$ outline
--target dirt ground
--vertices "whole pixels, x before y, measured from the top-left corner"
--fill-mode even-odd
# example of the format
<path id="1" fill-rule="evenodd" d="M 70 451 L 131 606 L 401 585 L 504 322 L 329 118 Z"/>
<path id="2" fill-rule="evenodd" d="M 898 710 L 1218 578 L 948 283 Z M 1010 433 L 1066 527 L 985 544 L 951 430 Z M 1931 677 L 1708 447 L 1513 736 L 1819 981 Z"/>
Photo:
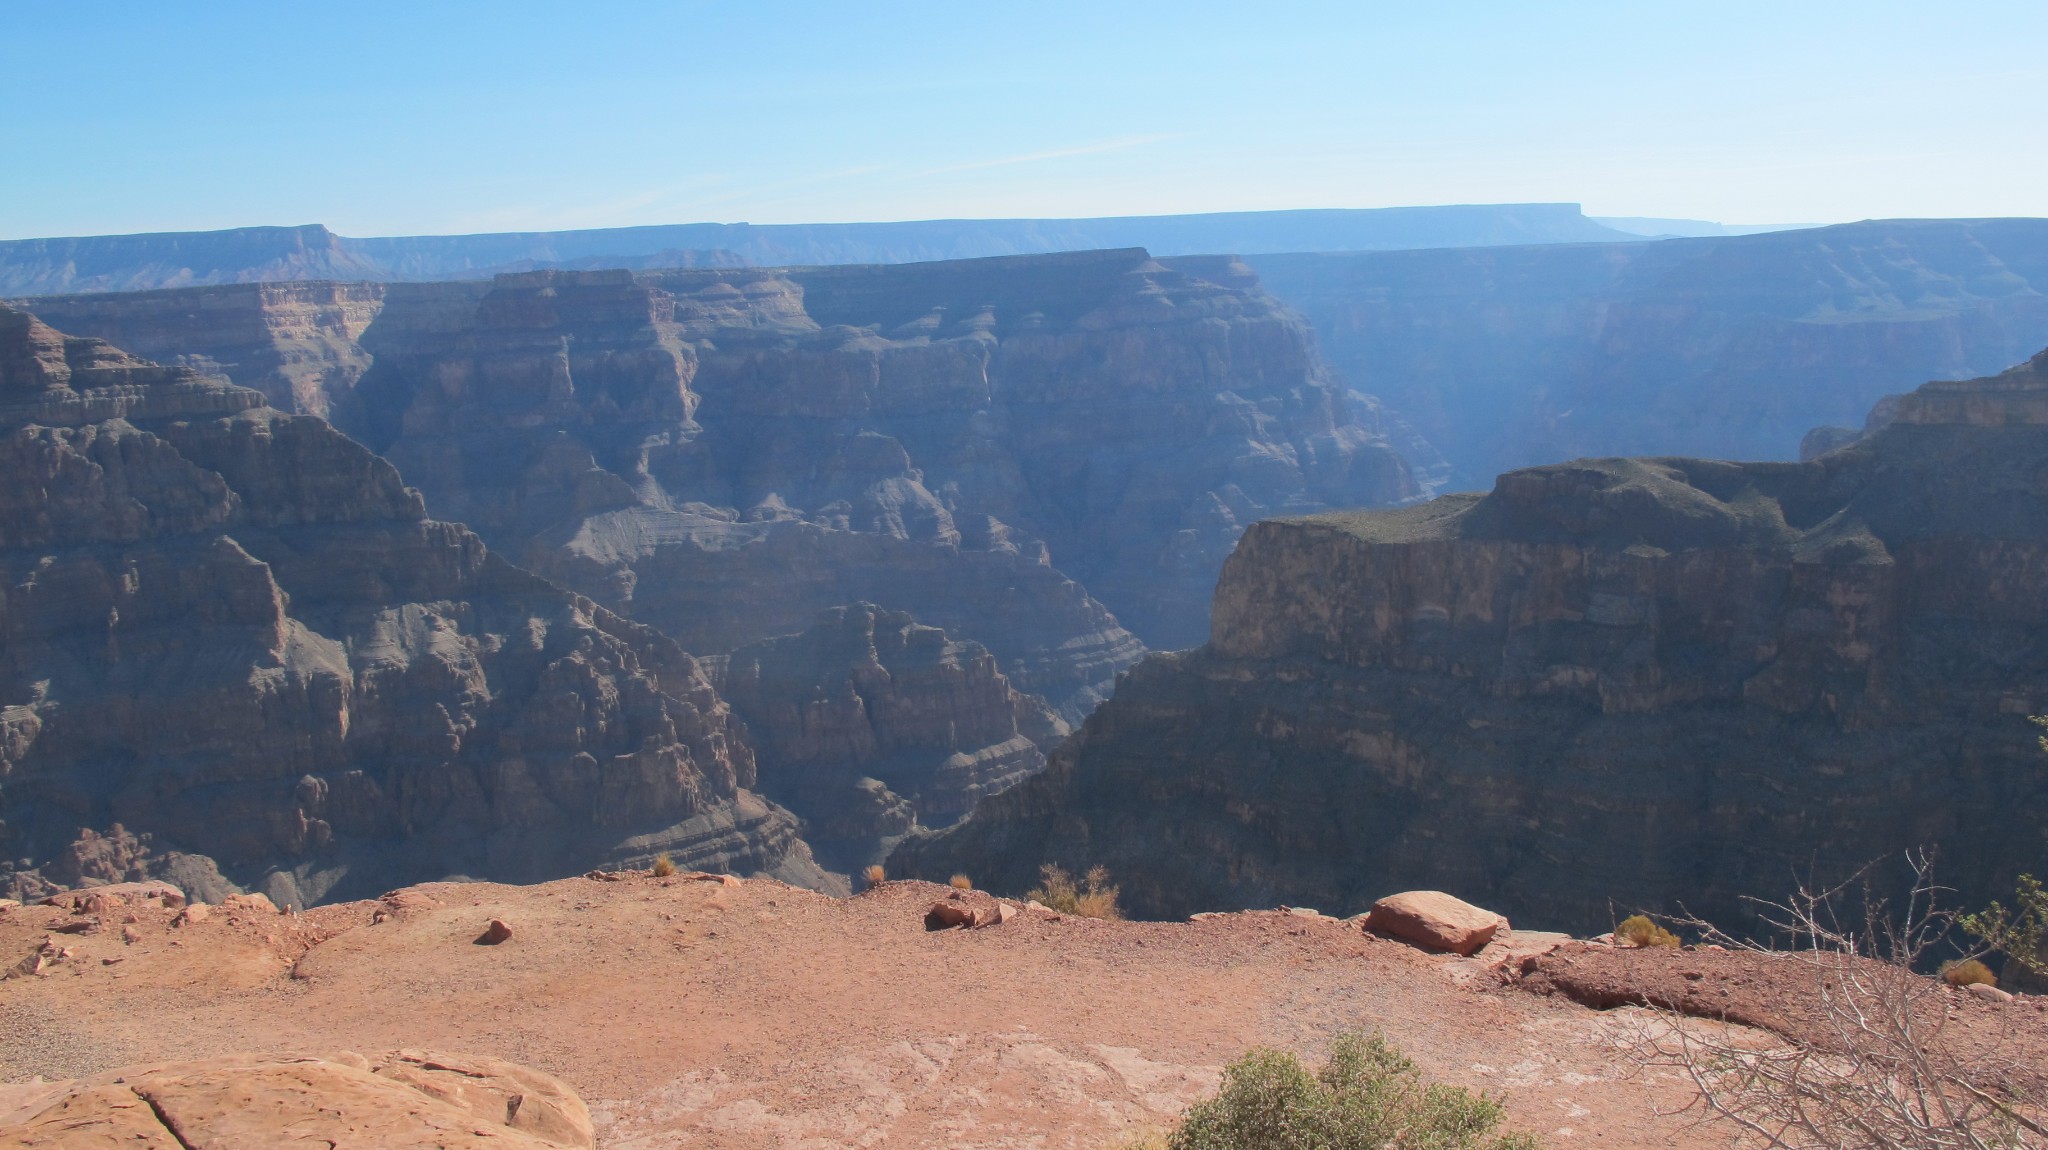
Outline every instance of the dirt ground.
<path id="1" fill-rule="evenodd" d="M 42 905 L 0 911 L 0 963 L 33 953 L 49 933 L 74 953 L 42 974 L 0 981 L 0 1081 L 64 1078 L 146 1061 L 252 1051 L 310 1053 L 420 1047 L 489 1054 L 555 1073 L 584 1096 L 604 1147 L 1099 1147 L 1168 1122 L 1190 1101 L 1213 1089 L 1221 1065 L 1254 1044 L 1278 1045 L 1317 1058 L 1335 1033 L 1379 1028 L 1435 1077 L 1502 1095 L 1514 1126 L 1539 1133 L 1551 1146 L 1726 1146 L 1726 1134 L 1678 1113 L 1690 1096 L 1673 1076 L 1634 1069 L 1626 1046 L 1648 1013 L 1630 1006 L 1606 1011 L 1505 986 L 1493 971 L 1503 944 L 1470 960 L 1424 953 L 1335 920 L 1274 911 L 1203 917 L 1194 923 L 1110 923 L 1031 912 L 985 929 L 926 931 L 923 913 L 947 888 L 895 882 L 846 900 L 759 880 L 736 884 L 634 876 L 613 882 L 578 878 L 529 887 L 436 884 L 296 915 L 240 910 L 179 927 L 156 908 L 93 917 Z M 492 947 L 474 941 L 493 917 L 512 926 L 512 938 Z"/>

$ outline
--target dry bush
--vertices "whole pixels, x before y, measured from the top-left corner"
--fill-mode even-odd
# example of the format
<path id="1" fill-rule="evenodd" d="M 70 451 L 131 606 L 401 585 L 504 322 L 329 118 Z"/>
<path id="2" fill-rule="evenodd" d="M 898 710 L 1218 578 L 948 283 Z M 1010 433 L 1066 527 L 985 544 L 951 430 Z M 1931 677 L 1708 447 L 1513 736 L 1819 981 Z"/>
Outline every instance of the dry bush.
<path id="1" fill-rule="evenodd" d="M 1079 886 L 1065 869 L 1055 864 L 1041 865 L 1041 885 L 1026 893 L 1028 897 L 1058 912 L 1099 919 L 1118 920 L 1124 917 L 1118 904 L 1119 888 L 1109 883 L 1107 869 L 1099 865 L 1089 868 Z"/>
<path id="2" fill-rule="evenodd" d="M 881 885 L 886 879 L 886 869 L 880 864 L 872 864 L 863 869 L 862 876 L 865 884 L 870 887 Z"/>
<path id="3" fill-rule="evenodd" d="M 671 857 L 666 852 L 656 855 L 651 868 L 651 874 L 657 878 L 673 876 L 677 869 Z"/>
<path id="4" fill-rule="evenodd" d="M 1808 1017 L 1773 1040 L 1725 1026 L 1688 1021 L 1669 1009 L 1638 1032 L 1638 1052 L 1648 1065 L 1677 1070 L 1693 1084 L 1704 1113 L 1733 1127 L 1736 1144 L 1800 1150 L 2048 1150 L 2048 1107 L 2039 1070 L 2027 1063 L 2007 1034 L 1973 1034 L 1955 1023 L 1951 989 L 1920 973 L 1949 942 L 1957 916 L 1941 910 L 1925 856 L 1912 855 L 1912 891 L 1894 914 L 1863 877 L 1819 893 L 1804 888 L 1785 903 L 1759 903 L 1764 923 L 1792 945 L 1784 950 L 1731 936 L 1700 920 L 1686 920 L 1713 944 L 1768 957 L 1801 973 L 1806 1001 L 1785 1004 Z M 1855 884 L 1862 885 L 1861 905 L 1848 912 L 1842 905 Z"/>
<path id="5" fill-rule="evenodd" d="M 954 874 L 949 881 L 949 885 L 958 890 L 967 891 L 973 890 L 973 884 L 969 876 L 962 874 Z"/>
<path id="6" fill-rule="evenodd" d="M 1681 944 L 1678 936 L 1657 924 L 1645 915 L 1637 914 L 1622 921 L 1615 929 L 1614 934 L 1617 941 L 1633 947 L 1678 948 Z"/>
<path id="7" fill-rule="evenodd" d="M 1997 986 L 1997 977 L 1984 963 L 1976 959 L 1963 959 L 1945 964 L 1941 971 L 1942 978 L 1950 985 L 1960 988 L 1973 985 Z"/>

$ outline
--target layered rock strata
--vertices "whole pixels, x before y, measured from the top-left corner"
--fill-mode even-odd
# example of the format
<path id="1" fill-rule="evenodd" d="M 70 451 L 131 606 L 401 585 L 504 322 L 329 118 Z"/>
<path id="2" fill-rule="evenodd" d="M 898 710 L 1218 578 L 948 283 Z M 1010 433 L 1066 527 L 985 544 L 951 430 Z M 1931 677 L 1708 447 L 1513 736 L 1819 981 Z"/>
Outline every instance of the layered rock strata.
<path id="1" fill-rule="evenodd" d="M 1015 691 L 981 644 L 951 640 L 943 630 L 918 624 L 909 615 L 863 604 L 831 609 L 802 634 L 752 644 L 713 661 L 715 685 L 747 723 L 758 751 L 760 789 L 806 818 L 806 836 L 824 861 L 848 872 L 882 860 L 891 845 L 915 826 L 944 827 L 964 817 L 979 798 L 1007 789 L 1044 767 L 1044 752 L 1067 734 L 1067 725 L 1040 697 Z"/>
<path id="2" fill-rule="evenodd" d="M 25 313 L 0 309 L 0 799 L 0 851 L 16 885 L 35 885 L 46 863 L 64 879 L 129 873 L 182 852 L 214 859 L 231 878 L 294 904 L 449 873 L 538 878 L 665 849 L 686 865 L 820 879 L 789 813 L 752 795 L 753 755 L 731 714 L 690 658 L 669 639 L 505 563 L 465 528 L 430 518 L 390 465 L 317 418 L 279 413 L 255 391 L 127 355 L 98 340 L 66 337 Z"/>
<path id="3" fill-rule="evenodd" d="M 2048 837 L 2048 770 L 2027 715 L 2048 712 L 2048 354 L 1995 378 L 1922 386 L 1867 438 L 1802 464 L 1743 464 L 1687 459 L 1591 460 L 1503 474 L 1491 492 L 1378 513 L 1337 513 L 1258 524 L 1245 535 L 1219 582 L 1212 642 L 1198 651 L 1148 657 L 1034 780 L 989 801 L 953 831 L 898 847 L 891 870 L 929 875 L 964 870 L 997 889 L 1022 889 L 1041 862 L 1108 866 L 1133 910 L 1148 915 L 1284 903 L 1359 909 L 1390 889 L 1448 890 L 1522 920 L 1593 930 L 1634 909 L 1691 911 L 1739 923 L 1750 910 L 1743 896 L 1782 896 L 1800 879 L 1830 880 L 1913 847 L 1938 847 L 1940 877 L 1969 906 L 2010 891 L 2014 873 L 2037 869 Z"/>
<path id="4" fill-rule="evenodd" d="M 190 367 L 202 373 L 222 376 L 261 392 L 271 406 L 283 411 L 331 418 L 337 401 L 344 403 L 372 358 L 358 343 L 371 321 L 382 311 L 387 289 L 375 284 L 316 282 L 308 283 L 251 283 L 198 291 L 144 292 L 36 300 L 29 310 L 55 328 L 103 339 L 131 354 Z"/>
<path id="5" fill-rule="evenodd" d="M 1271 514 L 1403 501 L 1423 492 L 1373 401 L 1341 386 L 1324 367 L 1304 326 L 1264 293 L 1244 266 L 1222 258 L 1155 262 L 1138 249 L 893 267 L 527 273 L 476 284 L 351 285 L 320 290 L 382 300 L 360 332 L 337 320 L 319 330 L 354 349 L 336 360 L 369 363 L 343 394 L 321 385 L 336 422 L 395 462 L 437 515 L 467 523 L 498 550 L 708 654 L 801 629 L 831 606 L 870 601 L 988 646 L 1017 688 L 1046 697 L 1072 719 L 1086 713 L 1147 642 L 1172 647 L 1202 640 L 1215 573 L 1244 524 Z M 139 296 L 52 300 L 80 329 L 171 333 L 155 353 L 199 357 L 282 396 L 270 367 L 244 378 L 236 364 L 258 364 L 203 320 L 216 307 L 279 308 L 292 291 L 213 288 Z M 242 318 L 236 330 L 289 323 Z"/>

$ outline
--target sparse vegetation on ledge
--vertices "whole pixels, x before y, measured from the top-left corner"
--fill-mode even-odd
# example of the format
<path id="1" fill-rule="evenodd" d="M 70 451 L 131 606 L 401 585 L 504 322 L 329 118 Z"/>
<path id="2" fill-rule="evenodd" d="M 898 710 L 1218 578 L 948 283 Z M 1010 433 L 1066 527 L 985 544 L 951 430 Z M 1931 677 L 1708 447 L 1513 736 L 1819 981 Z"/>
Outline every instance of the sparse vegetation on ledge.
<path id="1" fill-rule="evenodd" d="M 1063 868 L 1055 864 L 1041 865 L 1041 885 L 1028 892 L 1027 897 L 1059 912 L 1097 919 L 1117 920 L 1123 917 L 1118 901 L 1120 888 L 1109 883 L 1108 871 L 1100 865 L 1089 868 L 1078 887 L 1071 875 Z"/>
<path id="2" fill-rule="evenodd" d="M 1381 1150 L 1390 1146 L 1435 1150 L 1535 1150 L 1541 1143 L 1526 1133 L 1497 1133 L 1506 1114 L 1498 1100 L 1455 1086 L 1425 1082 L 1415 1064 L 1378 1034 L 1340 1036 L 1321 1070 L 1312 1073 L 1294 1054 L 1267 1048 L 1254 1049 L 1226 1067 L 1218 1095 L 1193 1105 L 1179 1127 L 1162 1141 L 1169 1150 Z"/>
<path id="3" fill-rule="evenodd" d="M 1636 914 L 1622 921 L 1614 931 L 1616 941 L 1626 945 L 1641 948 L 1645 947 L 1678 948 L 1682 943 L 1677 935 L 1657 924 L 1646 915 Z"/>

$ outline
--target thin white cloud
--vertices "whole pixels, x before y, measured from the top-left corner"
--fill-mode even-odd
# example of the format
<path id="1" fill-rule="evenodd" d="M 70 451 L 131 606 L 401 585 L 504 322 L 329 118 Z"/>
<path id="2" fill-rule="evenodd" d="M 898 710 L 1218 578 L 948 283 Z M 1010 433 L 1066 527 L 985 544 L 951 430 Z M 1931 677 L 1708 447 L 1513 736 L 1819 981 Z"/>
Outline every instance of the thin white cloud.
<path id="1" fill-rule="evenodd" d="M 1115 138 L 1066 148 L 1022 154 L 994 159 L 939 167 L 913 173 L 914 178 L 1027 164 L 1086 155 L 1103 154 L 1185 137 L 1190 133 L 1163 133 Z"/>

